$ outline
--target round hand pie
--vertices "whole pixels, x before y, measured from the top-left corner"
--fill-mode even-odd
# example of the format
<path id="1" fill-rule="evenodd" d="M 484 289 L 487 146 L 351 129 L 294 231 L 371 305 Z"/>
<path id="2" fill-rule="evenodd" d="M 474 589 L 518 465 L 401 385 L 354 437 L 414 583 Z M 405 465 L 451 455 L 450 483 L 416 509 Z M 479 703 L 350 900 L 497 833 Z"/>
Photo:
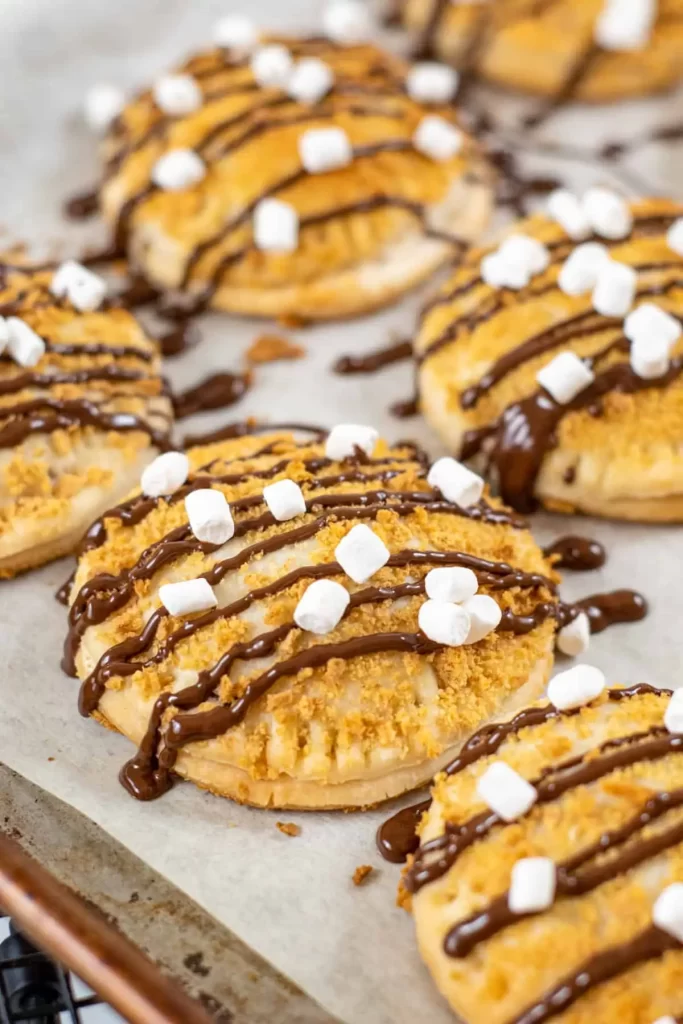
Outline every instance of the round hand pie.
<path id="1" fill-rule="evenodd" d="M 323 39 L 270 38 L 238 52 L 226 46 L 199 54 L 130 103 L 115 121 L 104 143 L 106 166 L 99 202 L 119 246 L 153 286 L 175 295 L 168 305 L 194 309 L 209 306 L 241 314 L 323 319 L 361 313 L 389 302 L 426 277 L 458 251 L 459 240 L 475 238 L 486 222 L 491 204 L 490 174 L 474 141 L 458 126 L 450 104 L 451 82 L 410 85 L 408 65 L 370 45 L 345 46 Z M 418 102 L 412 95 L 436 95 L 436 103 Z"/>
<path id="2" fill-rule="evenodd" d="M 0 575 L 9 576 L 71 552 L 93 518 L 128 491 L 158 448 L 166 444 L 173 411 L 164 391 L 157 348 L 127 311 L 111 307 L 104 298 L 104 282 L 75 263 L 58 268 L 3 261 L 0 271 Z"/>
<path id="3" fill-rule="evenodd" d="M 548 216 L 537 216 L 514 225 L 513 234 L 493 250 L 472 250 L 441 291 L 426 307 L 416 341 L 422 411 L 450 446 L 464 458 L 477 458 L 494 480 L 504 501 L 523 512 L 540 502 L 550 508 L 637 520 L 678 521 L 683 517 L 683 349 L 680 321 L 683 310 L 683 206 L 664 200 L 641 201 L 629 207 L 606 189 L 593 189 L 581 201 L 565 191 L 552 196 L 550 207 L 580 241 Z"/>
<path id="4" fill-rule="evenodd" d="M 419 49 L 423 55 L 436 54 L 464 71 L 478 73 L 489 81 L 559 100 L 572 98 L 602 102 L 653 92 L 674 85 L 681 77 L 681 53 L 683 49 L 683 3 L 679 0 L 557 0 L 483 0 L 400 0 L 405 24 L 420 37 Z"/>
<path id="5" fill-rule="evenodd" d="M 553 679 L 548 690 L 554 703 L 534 705 L 505 723 L 484 728 L 465 745 L 457 761 L 434 781 L 433 800 L 421 823 L 421 846 L 404 879 L 410 891 L 421 952 L 442 994 L 468 1024 L 576 1024 L 628 1022 L 632 1024 L 665 1024 L 680 1019 L 683 1001 L 683 704 L 677 695 L 644 684 L 600 691 L 605 679 L 598 670 L 582 664 Z"/>
<path id="6" fill-rule="evenodd" d="M 451 460 L 441 464 L 440 484 L 453 498 L 459 486 L 465 508 L 427 482 L 427 464 L 413 446 L 387 447 L 370 428 L 344 427 L 333 430 L 327 440 L 298 441 L 289 433 L 245 437 L 190 451 L 191 476 L 165 499 L 135 495 L 99 520 L 86 536 L 71 594 L 70 627 L 64 666 L 83 680 L 80 710 L 121 731 L 141 747 L 122 772 L 122 781 L 133 794 L 147 800 L 166 790 L 172 771 L 211 791 L 258 806 L 313 808 L 367 807 L 422 784 L 451 756 L 472 728 L 541 694 L 552 664 L 554 635 L 564 609 L 556 594 L 556 575 L 524 524 L 495 501 L 481 498 L 481 481 Z"/>

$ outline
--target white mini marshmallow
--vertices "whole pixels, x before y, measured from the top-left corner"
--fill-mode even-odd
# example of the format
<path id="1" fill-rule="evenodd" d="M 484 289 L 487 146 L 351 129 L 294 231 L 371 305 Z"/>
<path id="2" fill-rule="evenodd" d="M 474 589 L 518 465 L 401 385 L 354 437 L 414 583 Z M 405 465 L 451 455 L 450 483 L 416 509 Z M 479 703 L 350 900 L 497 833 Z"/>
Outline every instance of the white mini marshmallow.
<path id="1" fill-rule="evenodd" d="M 315 581 L 308 586 L 297 606 L 294 613 L 294 621 L 301 629 L 319 635 L 324 635 L 332 631 L 342 619 L 350 601 L 350 596 L 347 590 L 338 582 L 326 579 L 321 579 Z"/>
<path id="2" fill-rule="evenodd" d="M 611 240 L 623 239 L 630 234 L 633 222 L 633 217 L 628 205 L 620 196 L 610 190 L 600 187 L 593 187 L 584 194 L 583 201 L 583 208 L 590 224 L 596 234 Z"/>
<path id="3" fill-rule="evenodd" d="M 683 217 L 678 219 L 672 224 L 667 233 L 667 245 L 678 255 L 683 256 Z"/>
<path id="4" fill-rule="evenodd" d="M 368 426 L 352 424 L 339 424 L 332 428 L 326 440 L 325 451 L 326 457 L 333 461 L 342 461 L 355 455 L 356 447 L 369 456 L 373 455 L 379 436 L 378 431 L 374 428 Z"/>
<path id="5" fill-rule="evenodd" d="M 596 23 L 594 35 L 596 43 L 605 50 L 616 51 L 640 50 L 646 47 L 650 39 L 657 12 L 656 0 L 607 0 Z"/>
<path id="6" fill-rule="evenodd" d="M 162 603 L 169 613 L 174 616 L 182 616 L 207 610 L 216 607 L 218 602 L 215 593 L 206 579 L 199 578 L 197 579 L 163 585 L 159 587 L 159 596 Z"/>
<path id="7" fill-rule="evenodd" d="M 260 47 L 255 51 L 251 59 L 251 70 L 258 84 L 265 88 L 284 88 L 288 83 L 293 67 L 293 58 L 285 46 L 276 44 Z"/>
<path id="8" fill-rule="evenodd" d="M 46 349 L 45 342 L 29 325 L 19 318 L 15 317 L 9 317 L 6 322 L 8 334 L 7 348 L 12 359 L 22 367 L 29 368 L 35 367 L 44 354 Z"/>
<path id="9" fill-rule="evenodd" d="M 299 60 L 289 78 L 287 89 L 289 95 L 300 103 L 314 104 L 320 101 L 330 90 L 334 83 L 334 73 L 330 66 L 319 58 L 312 57 Z"/>
<path id="10" fill-rule="evenodd" d="M 413 65 L 406 79 L 406 88 L 410 97 L 419 103 L 447 104 L 455 95 L 459 84 L 459 75 L 454 69 L 447 65 L 435 62 L 424 62 Z"/>
<path id="11" fill-rule="evenodd" d="M 457 567 L 439 567 L 431 570 L 425 577 L 425 587 L 428 598 L 436 601 L 459 603 L 467 600 L 475 595 L 478 589 L 478 578 L 470 568 Z"/>
<path id="12" fill-rule="evenodd" d="M 144 470 L 141 477 L 141 489 L 145 495 L 156 498 L 172 494 L 186 482 L 190 471 L 189 459 L 183 452 L 171 451 L 157 456 Z"/>
<path id="13" fill-rule="evenodd" d="M 243 56 L 251 52 L 258 42 L 259 34 L 255 25 L 247 16 L 240 14 L 225 15 L 214 25 L 213 34 L 213 40 L 219 46 L 229 50 L 236 55 Z"/>
<path id="14" fill-rule="evenodd" d="M 662 891 L 655 903 L 653 909 L 653 921 L 657 927 L 676 938 L 679 942 L 683 943 L 683 882 L 675 882 Z"/>
<path id="15" fill-rule="evenodd" d="M 666 710 L 664 718 L 664 724 L 670 733 L 683 734 L 683 689 L 679 689 L 673 693 Z"/>
<path id="16" fill-rule="evenodd" d="M 415 148 L 424 155 L 438 162 L 445 162 L 453 158 L 461 150 L 464 140 L 463 133 L 459 128 L 443 118 L 436 115 L 428 115 L 421 120 L 414 134 L 413 141 Z"/>
<path id="17" fill-rule="evenodd" d="M 504 761 L 496 761 L 489 766 L 479 779 L 476 787 L 479 796 L 498 817 L 507 822 L 511 822 L 526 814 L 537 800 L 537 790 Z"/>
<path id="18" fill-rule="evenodd" d="M 470 627 L 470 617 L 461 605 L 435 600 L 427 600 L 420 607 L 418 617 L 419 628 L 430 640 L 448 647 L 457 647 L 465 643 Z"/>
<path id="19" fill-rule="evenodd" d="M 590 643 L 590 621 L 586 613 L 581 612 L 568 624 L 558 631 L 556 643 L 558 648 L 564 655 L 575 657 L 584 653 L 588 650 Z"/>
<path id="20" fill-rule="evenodd" d="M 558 286 L 566 294 L 572 296 L 582 295 L 592 290 L 597 283 L 599 271 L 604 264 L 609 261 L 609 253 L 606 247 L 600 243 L 588 242 L 576 247 L 570 254 L 562 266 L 558 278 Z"/>
<path id="21" fill-rule="evenodd" d="M 368 41 L 371 37 L 373 30 L 373 23 L 367 4 L 359 0 L 333 0 L 328 5 L 323 16 L 323 26 L 325 34 L 334 42 L 345 45 L 352 45 Z"/>
<path id="22" fill-rule="evenodd" d="M 303 133 L 299 139 L 299 151 L 303 166 L 311 174 L 319 174 L 347 166 L 353 161 L 353 150 L 347 134 L 342 128 L 311 129 Z"/>
<path id="23" fill-rule="evenodd" d="M 568 189 L 561 188 L 555 190 L 549 195 L 546 206 L 547 213 L 552 220 L 559 224 L 570 238 L 578 241 L 583 239 L 591 233 L 591 227 L 580 199 Z"/>
<path id="24" fill-rule="evenodd" d="M 235 526 L 232 514 L 226 498 L 222 491 L 208 488 L 191 491 L 185 498 L 185 506 L 192 532 L 195 537 L 202 542 L 219 545 L 224 544 L 234 536 Z"/>
<path id="25" fill-rule="evenodd" d="M 678 1024 L 673 1016 L 667 1015 L 668 1016 L 661 1017 L 652 1023 L 654 1024 Z"/>
<path id="26" fill-rule="evenodd" d="M 283 252 L 290 252 L 297 249 L 299 234 L 299 217 L 296 209 L 290 204 L 274 198 L 268 198 L 260 201 L 255 210 L 253 227 L 256 246 L 262 251 Z"/>
<path id="27" fill-rule="evenodd" d="M 599 267 L 597 282 L 592 295 L 592 303 L 595 310 L 603 316 L 614 317 L 624 317 L 630 309 L 635 295 L 637 280 L 637 273 L 633 268 L 610 259 Z"/>
<path id="28" fill-rule="evenodd" d="M 536 380 L 551 396 L 558 403 L 563 405 L 571 402 L 576 396 L 593 382 L 594 374 L 578 356 L 572 351 L 566 351 L 558 354 L 536 374 Z"/>
<path id="29" fill-rule="evenodd" d="M 4 317 L 0 316 L 0 354 L 5 351 L 10 339 L 10 330 L 7 321 Z"/>
<path id="30" fill-rule="evenodd" d="M 550 254 L 546 246 L 535 238 L 519 233 L 514 233 L 506 238 L 500 246 L 498 252 L 501 259 L 506 263 L 523 264 L 531 276 L 541 273 L 547 268 L 550 262 Z"/>
<path id="31" fill-rule="evenodd" d="M 624 322 L 624 333 L 631 342 L 635 342 L 638 338 L 649 339 L 657 338 L 670 347 L 681 337 L 682 330 L 680 321 L 660 307 L 652 303 L 643 303 L 627 316 Z"/>
<path id="32" fill-rule="evenodd" d="M 124 108 L 126 101 L 124 91 L 110 84 L 99 84 L 92 87 L 86 94 L 84 109 L 85 120 L 89 128 L 95 132 L 102 133 L 108 129 Z"/>
<path id="33" fill-rule="evenodd" d="M 552 859 L 545 857 L 528 857 L 515 862 L 511 874 L 511 881 L 508 897 L 508 907 L 513 914 L 528 914 L 537 913 L 549 908 L 553 904 L 555 897 L 557 877 L 556 865 Z"/>
<path id="34" fill-rule="evenodd" d="M 264 500 L 268 508 L 276 520 L 284 522 L 292 519 L 306 512 L 306 502 L 300 486 L 290 479 L 285 479 L 264 487 L 263 493 Z"/>
<path id="35" fill-rule="evenodd" d="M 168 152 L 155 163 L 152 169 L 151 176 L 153 183 L 163 190 L 168 191 L 182 191 L 192 187 L 204 178 L 206 173 L 206 168 L 203 161 L 193 150 L 180 148 Z"/>
<path id="36" fill-rule="evenodd" d="M 470 628 L 465 642 L 469 645 L 479 642 L 496 629 L 502 619 L 502 612 L 496 601 L 488 595 L 478 594 L 463 602 L 463 607 L 470 617 Z"/>
<path id="37" fill-rule="evenodd" d="M 630 351 L 630 365 L 636 375 L 646 380 L 658 379 L 666 374 L 670 365 L 670 356 L 671 346 L 660 337 L 655 336 L 650 338 L 640 335 L 632 343 Z"/>
<path id="38" fill-rule="evenodd" d="M 494 288 L 509 288 L 515 290 L 519 290 L 527 286 L 531 279 L 531 273 L 526 264 L 505 259 L 497 250 L 483 257 L 480 264 L 480 272 L 483 282 Z"/>
<path id="39" fill-rule="evenodd" d="M 335 550 L 335 557 L 346 574 L 358 584 L 364 583 L 389 561 L 390 553 L 383 541 L 366 524 L 358 524 L 340 541 Z"/>
<path id="40" fill-rule="evenodd" d="M 196 81 L 190 74 L 169 74 L 161 77 L 154 85 L 153 93 L 156 104 L 163 112 L 172 116 L 180 116 L 187 115 L 197 110 L 202 106 L 203 98 L 201 89 Z"/>
<path id="41" fill-rule="evenodd" d="M 602 693 L 606 684 L 605 676 L 597 667 L 589 665 L 577 665 L 566 671 L 558 674 L 548 684 L 548 697 L 551 703 L 560 711 L 569 710 L 588 704 Z"/>
<path id="42" fill-rule="evenodd" d="M 51 293 L 60 298 L 67 297 L 74 307 L 82 312 L 90 312 L 99 308 L 106 297 L 107 291 L 107 285 L 103 278 L 95 274 L 85 267 L 73 260 L 68 260 L 60 266 L 53 277 L 50 286 Z"/>
<path id="43" fill-rule="evenodd" d="M 446 456 L 439 459 L 430 468 L 427 479 L 429 484 L 440 491 L 447 501 L 465 508 L 477 504 L 481 498 L 484 486 L 484 482 L 479 476 L 451 457 Z"/>

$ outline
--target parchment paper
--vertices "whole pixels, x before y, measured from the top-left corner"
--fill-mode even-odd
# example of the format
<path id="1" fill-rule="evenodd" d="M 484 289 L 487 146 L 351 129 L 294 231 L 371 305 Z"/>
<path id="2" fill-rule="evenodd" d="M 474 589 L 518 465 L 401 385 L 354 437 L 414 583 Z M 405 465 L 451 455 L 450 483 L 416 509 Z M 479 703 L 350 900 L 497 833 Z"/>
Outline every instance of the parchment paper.
<path id="1" fill-rule="evenodd" d="M 442 1024 L 453 1019 L 433 987 L 416 953 L 411 918 L 393 905 L 399 870 L 382 862 L 374 847 L 374 831 L 388 812 L 349 815 L 269 813 L 242 808 L 181 784 L 156 804 L 137 804 L 117 784 L 117 771 L 132 750 L 129 742 L 77 716 L 77 683 L 62 676 L 58 667 L 66 615 L 52 595 L 72 567 L 67 560 L 0 586 L 0 627 L 5 668 L 0 674 L 0 758 L 18 772 L 78 808 L 186 892 L 348 1024 L 401 1024 L 418 1020 Z M 93 239 L 93 232 L 66 226 L 59 215 L 60 200 L 95 180 L 95 147 L 79 116 L 85 89 L 95 81 L 112 81 L 131 88 L 144 83 L 207 38 L 215 17 L 231 9 L 230 3 L 164 0 L 3 0 L 0 10 L 1 138 L 0 219 L 11 237 L 44 241 Z M 605 571 L 567 579 L 564 592 L 571 597 L 617 586 L 637 586 L 651 599 L 651 615 L 644 623 L 603 633 L 592 645 L 589 657 L 615 680 L 679 684 L 680 673 L 682 530 L 555 519 L 537 519 L 538 536 L 545 539 L 573 527 L 607 543 L 611 556 Z M 415 297 L 380 317 L 298 333 L 308 352 L 306 362 L 270 365 L 257 370 L 257 385 L 234 413 L 303 418 L 330 424 L 342 420 L 375 423 L 393 439 L 413 435 L 437 452 L 439 446 L 419 419 L 402 424 L 385 414 L 388 403 L 410 392 L 410 369 L 404 365 L 374 377 L 338 378 L 327 372 L 336 355 L 386 343 L 390 331 L 410 332 L 417 301 Z M 561 112 L 545 127 L 545 136 L 559 143 L 597 148 L 600 138 L 636 137 L 649 125 L 670 122 L 683 103 L 680 95 L 616 108 Z M 167 368 L 175 384 L 189 385 L 211 370 L 237 367 L 258 325 L 224 316 L 207 317 L 203 345 Z M 650 145 L 629 157 L 628 167 L 657 187 L 675 191 L 683 169 L 683 152 Z M 245 7 L 265 25 L 315 27 L 321 4 L 313 0 L 251 0 Z M 576 185 L 613 180 L 611 174 L 579 159 L 562 161 L 562 172 Z M 379 869 L 363 889 L 350 882 L 355 866 L 368 863 Z M 515 119 L 521 103 L 496 94 L 495 114 Z M 276 830 L 276 819 L 298 822 L 302 835 L 290 839 Z M 532 170 L 545 174 L 555 162 L 541 155 L 529 160 Z M 202 418 L 201 427 L 235 416 L 226 413 Z"/>

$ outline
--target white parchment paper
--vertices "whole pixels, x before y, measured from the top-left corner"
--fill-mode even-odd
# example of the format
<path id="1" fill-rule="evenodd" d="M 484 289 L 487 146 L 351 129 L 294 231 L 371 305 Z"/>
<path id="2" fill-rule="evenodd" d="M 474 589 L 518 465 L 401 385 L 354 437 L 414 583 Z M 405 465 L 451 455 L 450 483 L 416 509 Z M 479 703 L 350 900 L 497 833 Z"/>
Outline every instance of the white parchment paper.
<path id="1" fill-rule="evenodd" d="M 53 601 L 53 591 L 71 569 L 66 561 L 0 586 L 0 630 L 4 667 L 0 675 L 0 760 L 80 810 L 186 892 L 348 1024 L 401 1024 L 417 1020 L 443 1024 L 453 1019 L 435 991 L 416 953 L 411 919 L 393 905 L 398 870 L 382 862 L 374 847 L 374 831 L 387 813 L 293 815 L 249 810 L 181 784 L 156 804 L 137 804 L 118 786 L 117 771 L 132 749 L 128 742 L 77 716 L 77 683 L 62 676 L 58 666 L 65 625 L 65 611 Z M 41 243 L 69 239 L 77 252 L 82 240 L 97 238 L 97 229 L 67 226 L 60 217 L 60 200 L 96 180 L 95 146 L 78 116 L 86 88 L 100 79 L 135 88 L 208 39 L 213 19 L 233 8 L 230 2 L 183 0 L 2 0 L 0 7 L 0 222 L 8 235 Z M 386 415 L 386 405 L 410 391 L 410 369 L 403 364 L 374 377 L 335 378 L 328 370 L 336 355 L 384 344 L 390 331 L 410 332 L 417 303 L 416 297 L 374 318 L 299 333 L 308 353 L 305 362 L 259 367 L 256 386 L 234 413 L 204 417 L 198 427 L 248 414 L 331 423 L 341 420 L 376 423 L 391 439 L 413 435 L 437 453 L 439 444 L 418 419 L 403 424 Z M 615 680 L 678 684 L 680 675 L 682 530 L 555 519 L 537 520 L 541 540 L 572 529 L 596 536 L 609 546 L 610 560 L 603 572 L 568 579 L 564 591 L 570 597 L 620 586 L 638 587 L 651 599 L 651 615 L 644 623 L 607 632 L 594 641 L 589 657 Z M 562 111 L 544 129 L 545 136 L 561 145 L 597 147 L 602 138 L 636 138 L 650 126 L 670 122 L 683 106 L 681 94 L 605 110 Z M 236 368 L 258 325 L 224 316 L 207 317 L 202 346 L 168 367 L 173 383 L 188 386 L 213 369 Z M 641 145 L 627 160 L 627 168 L 654 186 L 682 194 L 683 149 Z M 322 4 L 316 0 L 250 0 L 249 11 L 266 25 L 315 28 Z M 559 162 L 562 172 L 574 185 L 614 181 L 611 171 L 575 155 Z M 539 174 L 557 168 L 558 161 L 529 149 L 527 165 Z M 496 94 L 495 114 L 515 120 L 521 102 Z M 350 882 L 355 866 L 368 863 L 379 869 L 363 889 Z M 289 839 L 275 829 L 278 817 L 301 824 L 301 836 Z"/>

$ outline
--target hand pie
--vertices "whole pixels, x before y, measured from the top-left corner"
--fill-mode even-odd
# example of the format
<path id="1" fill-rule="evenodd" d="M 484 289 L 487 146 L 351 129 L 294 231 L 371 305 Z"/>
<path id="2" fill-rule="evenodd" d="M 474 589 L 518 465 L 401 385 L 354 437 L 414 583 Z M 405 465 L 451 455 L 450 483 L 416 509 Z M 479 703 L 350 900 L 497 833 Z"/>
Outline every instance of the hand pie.
<path id="1" fill-rule="evenodd" d="M 147 462 L 167 443 L 173 412 L 164 391 L 157 348 L 127 311 L 112 307 L 103 296 L 103 282 L 78 265 L 66 264 L 60 269 L 7 260 L 0 267 L 0 575 L 9 576 L 71 552 L 93 518 L 129 491 Z M 66 293 L 59 298 L 50 290 L 65 279 L 73 290 L 75 305 Z M 99 308 L 82 311 L 76 307 L 96 304 Z"/>
<path id="2" fill-rule="evenodd" d="M 423 413 L 454 452 L 483 466 L 506 503 L 525 512 L 540 502 L 548 508 L 643 521 L 680 521 L 683 517 L 683 352 L 680 323 L 683 307 L 683 206 L 666 200 L 643 200 L 628 206 L 605 189 L 590 190 L 581 202 L 567 192 L 550 204 L 576 235 L 584 217 L 580 242 L 548 216 L 539 215 L 515 224 L 510 237 L 492 250 L 473 249 L 435 298 L 425 308 L 415 344 Z"/>

